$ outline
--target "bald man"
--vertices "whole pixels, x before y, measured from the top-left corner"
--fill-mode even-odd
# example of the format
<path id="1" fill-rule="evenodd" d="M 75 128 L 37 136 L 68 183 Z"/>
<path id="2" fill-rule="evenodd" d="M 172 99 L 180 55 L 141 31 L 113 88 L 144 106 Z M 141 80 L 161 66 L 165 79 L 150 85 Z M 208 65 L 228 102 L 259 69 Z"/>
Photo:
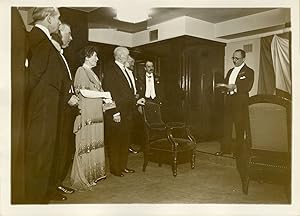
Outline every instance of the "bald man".
<path id="1" fill-rule="evenodd" d="M 116 109 L 106 111 L 105 116 L 105 142 L 108 146 L 109 153 L 110 169 L 111 174 L 122 178 L 125 174 L 134 172 L 134 170 L 127 167 L 128 155 L 128 151 L 130 139 L 130 132 L 133 115 L 133 111 L 135 108 L 136 101 L 134 93 L 134 85 L 126 68 L 126 63 L 129 57 L 129 50 L 124 47 L 117 47 L 114 51 L 115 62 L 110 67 L 110 68 L 104 72 L 103 87 L 105 91 L 110 91 L 113 99 L 116 104 Z"/>

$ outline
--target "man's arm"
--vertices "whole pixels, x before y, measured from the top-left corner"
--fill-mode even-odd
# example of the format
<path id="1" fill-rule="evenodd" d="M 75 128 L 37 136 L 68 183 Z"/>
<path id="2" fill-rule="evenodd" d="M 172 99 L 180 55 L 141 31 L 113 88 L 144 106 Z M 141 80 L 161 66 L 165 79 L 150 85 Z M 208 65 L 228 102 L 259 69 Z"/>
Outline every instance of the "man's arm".
<path id="1" fill-rule="evenodd" d="M 48 64 L 51 48 L 49 43 L 51 42 L 45 40 L 44 41 L 34 48 L 31 53 L 31 58 L 29 64 L 29 89 L 30 91 L 37 85 L 40 80 L 42 76 L 46 71 L 48 66 Z"/>

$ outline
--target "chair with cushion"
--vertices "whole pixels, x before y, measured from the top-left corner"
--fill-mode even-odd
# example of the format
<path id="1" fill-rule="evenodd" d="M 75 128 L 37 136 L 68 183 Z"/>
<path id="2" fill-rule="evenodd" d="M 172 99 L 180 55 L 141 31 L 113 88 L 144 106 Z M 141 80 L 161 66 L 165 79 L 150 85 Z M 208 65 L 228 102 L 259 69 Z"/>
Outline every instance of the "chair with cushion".
<path id="1" fill-rule="evenodd" d="M 144 158 L 143 171 L 145 171 L 149 161 L 156 162 L 161 166 L 161 164 L 168 164 L 172 166 L 173 176 L 176 177 L 177 175 L 177 165 L 184 163 L 191 163 L 192 170 L 195 166 L 195 151 L 196 143 L 194 138 L 190 133 L 189 128 L 185 126 L 185 124 L 173 122 L 166 125 L 162 120 L 161 116 L 160 105 L 152 102 L 147 102 L 143 108 L 143 112 L 145 128 L 146 138 L 146 145 L 144 151 Z"/>
<path id="2" fill-rule="evenodd" d="M 240 174 L 242 182 L 242 187 L 244 194 L 248 194 L 249 180 L 256 180 L 260 182 L 277 183 L 284 185 L 290 199 L 291 173 L 291 102 L 287 99 L 273 95 L 257 95 L 251 97 L 249 100 L 249 128 L 246 134 L 247 141 L 249 145 L 244 145 L 241 158 L 237 159 L 237 164 Z"/>

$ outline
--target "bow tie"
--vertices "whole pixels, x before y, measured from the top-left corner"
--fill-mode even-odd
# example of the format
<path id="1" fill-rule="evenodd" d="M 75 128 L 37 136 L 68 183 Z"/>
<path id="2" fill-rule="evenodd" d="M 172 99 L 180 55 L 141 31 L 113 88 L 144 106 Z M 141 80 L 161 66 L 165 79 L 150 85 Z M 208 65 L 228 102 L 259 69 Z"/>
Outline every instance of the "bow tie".
<path id="1" fill-rule="evenodd" d="M 147 75 L 146 73 L 146 77 L 148 78 L 152 78 L 153 77 L 152 73 L 151 75 Z"/>

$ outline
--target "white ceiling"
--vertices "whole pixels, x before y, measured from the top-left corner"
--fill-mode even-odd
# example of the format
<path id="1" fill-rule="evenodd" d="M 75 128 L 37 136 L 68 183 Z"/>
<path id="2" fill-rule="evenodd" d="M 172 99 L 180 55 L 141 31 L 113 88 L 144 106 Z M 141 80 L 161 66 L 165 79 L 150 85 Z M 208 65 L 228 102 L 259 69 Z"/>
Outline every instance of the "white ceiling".
<path id="1" fill-rule="evenodd" d="M 110 7 L 69 7 L 72 9 L 82 11 L 87 13 L 89 18 L 89 26 L 93 28 L 107 28 L 118 29 L 122 31 L 129 32 L 137 32 L 145 29 L 150 26 L 158 24 L 175 18 L 183 16 L 188 16 L 205 21 L 213 23 L 217 23 L 237 18 L 254 14 L 260 13 L 265 11 L 275 9 L 273 8 L 174 8 L 151 8 L 148 15 L 152 18 L 147 21 L 135 24 L 122 22 L 112 18 L 116 16 L 116 10 Z"/>

